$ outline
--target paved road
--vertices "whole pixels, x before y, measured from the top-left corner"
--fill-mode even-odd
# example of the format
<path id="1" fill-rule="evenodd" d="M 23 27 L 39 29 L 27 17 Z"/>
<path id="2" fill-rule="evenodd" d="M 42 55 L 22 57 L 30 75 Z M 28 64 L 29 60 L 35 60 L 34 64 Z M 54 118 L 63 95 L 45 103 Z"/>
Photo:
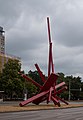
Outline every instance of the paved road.
<path id="1" fill-rule="evenodd" d="M 0 113 L 0 120 L 83 120 L 83 107 L 79 107 L 81 108 L 72 108 L 68 109 L 70 108 L 66 109 L 62 109 L 48 110 L 34 111 L 21 112 L 17 112 L 5 113 Z"/>
<path id="2" fill-rule="evenodd" d="M 3 101 L 5 102 L 0 102 L 0 106 L 7 106 L 10 105 L 8 106 L 13 105 L 17 105 L 15 106 L 20 105 L 18 104 L 22 101 Z M 68 101 L 69 104 L 83 104 L 83 101 Z M 45 104 L 46 106 L 46 102 L 44 102 L 40 104 Z M 31 103 L 27 105 L 32 105 L 32 103 Z M 52 101 L 51 104 L 53 103 Z M 65 103 L 60 103 L 63 104 Z M 49 102 L 49 104 L 50 104 L 50 103 Z"/>

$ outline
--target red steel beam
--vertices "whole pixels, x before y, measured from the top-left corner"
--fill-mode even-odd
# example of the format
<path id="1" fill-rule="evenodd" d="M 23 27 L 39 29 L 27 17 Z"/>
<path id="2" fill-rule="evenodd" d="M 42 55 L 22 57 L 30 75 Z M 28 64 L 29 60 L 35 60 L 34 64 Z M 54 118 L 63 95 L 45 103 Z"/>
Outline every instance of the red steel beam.
<path id="1" fill-rule="evenodd" d="M 51 39 L 50 28 L 49 17 L 47 17 L 48 34 L 49 42 L 49 54 L 48 69 L 48 78 L 46 81 L 45 78 L 42 73 L 38 65 L 36 63 L 35 65 L 36 69 L 37 69 L 39 74 L 41 78 L 44 83 L 44 85 L 42 86 L 36 82 L 35 81 L 24 74 L 22 74 L 20 73 L 22 77 L 31 82 L 35 85 L 40 88 L 40 90 L 39 94 L 36 95 L 32 97 L 27 100 L 24 101 L 19 104 L 21 106 L 23 106 L 31 102 L 35 103 L 33 104 L 38 104 L 43 101 L 46 100 L 47 100 L 47 103 L 51 101 L 52 100 L 56 106 L 56 103 L 59 107 L 60 105 L 59 99 L 60 100 L 66 104 L 68 104 L 67 102 L 57 96 L 56 95 L 60 93 L 66 89 L 68 88 L 65 86 L 64 86 L 65 84 L 65 82 L 59 83 L 61 84 L 56 85 L 56 81 L 58 77 L 58 74 L 54 74 L 54 66 L 53 62 L 52 49 L 52 44 Z M 58 90 L 59 91 L 56 91 L 58 87 L 59 88 L 62 87 L 62 86 L 64 87 Z"/>
<path id="2" fill-rule="evenodd" d="M 54 66 L 53 61 L 52 48 L 52 43 L 50 43 L 50 52 L 49 56 L 51 60 L 50 61 L 51 66 L 50 71 L 51 69 L 54 74 Z"/>
<path id="3" fill-rule="evenodd" d="M 52 91 L 53 91 L 52 88 L 53 87 L 51 87 L 48 94 L 47 104 L 51 101 Z"/>
<path id="4" fill-rule="evenodd" d="M 51 74 L 46 81 L 43 86 L 41 90 L 40 89 L 40 93 L 44 91 L 45 91 L 49 90 L 50 92 L 50 89 L 53 85 L 56 80 L 57 80 L 58 77 L 59 76 L 53 73 L 51 73 Z M 34 101 L 33 102 L 34 104 L 38 104 L 42 101 L 43 97 L 39 98 L 38 98 Z M 52 89 L 53 91 L 53 88 Z"/>
<path id="5" fill-rule="evenodd" d="M 57 99 L 63 102 L 68 105 L 68 103 L 64 100 L 57 96 L 56 95 L 56 99 Z"/>
<path id="6" fill-rule="evenodd" d="M 51 56 L 51 52 L 52 44 L 50 42 L 49 49 L 49 54 L 48 67 L 48 77 L 49 77 L 51 70 L 51 59 L 52 61 Z"/>
<path id="7" fill-rule="evenodd" d="M 64 86 L 64 87 L 57 91 L 56 90 L 56 94 L 55 92 L 54 95 L 58 94 L 64 91 L 65 90 L 67 90 L 67 86 Z"/>
<path id="8" fill-rule="evenodd" d="M 50 87 L 52 87 L 54 83 L 54 81 L 55 83 L 58 78 L 58 75 L 53 73 L 51 73 L 51 74 L 46 81 L 42 87 L 42 90 L 41 88 L 40 92 L 45 91 L 50 89 Z"/>
<path id="9" fill-rule="evenodd" d="M 32 102 L 38 98 L 39 98 L 47 94 L 49 91 L 45 91 L 43 92 L 42 92 L 32 97 L 27 100 L 24 101 L 19 104 L 21 107 L 31 102 Z"/>
<path id="10" fill-rule="evenodd" d="M 58 104 L 56 105 L 60 106 L 60 102 L 54 97 L 52 96 L 51 98 L 55 105 Z"/>
<path id="11" fill-rule="evenodd" d="M 66 85 L 66 83 L 64 82 L 60 83 L 59 84 L 55 86 L 55 90 L 56 89 L 63 86 L 64 85 Z"/>
<path id="12" fill-rule="evenodd" d="M 48 32 L 49 42 L 49 55 L 48 68 L 48 76 L 50 75 L 51 69 L 53 73 L 54 71 L 54 66 L 53 62 L 52 49 L 52 44 L 51 39 L 50 28 L 49 17 L 47 17 Z"/>
<path id="13" fill-rule="evenodd" d="M 38 104 L 41 103 L 41 102 L 46 100 L 48 99 L 48 100 L 47 103 L 50 101 L 50 97 L 49 100 L 48 97 L 50 95 L 46 96 L 45 96 L 38 98 L 34 101 L 33 102 L 34 104 Z M 55 86 L 56 89 L 61 87 L 65 85 L 65 82 L 63 82 Z M 54 87 L 51 87 L 52 91 L 54 90 Z M 49 92 L 51 92 L 50 89 L 49 87 Z M 48 94 L 49 94 L 49 93 L 48 92 Z"/>
<path id="14" fill-rule="evenodd" d="M 51 39 L 50 28 L 49 17 L 47 17 L 47 21 L 48 31 L 49 45 L 49 55 L 48 68 L 48 77 L 50 75 L 51 69 L 51 59 L 52 61 L 51 57 L 51 53 L 52 55 L 51 51 L 52 47 Z"/>
<path id="15" fill-rule="evenodd" d="M 29 81 L 41 89 L 43 87 L 41 85 L 36 82 L 35 81 L 24 74 L 20 73 L 22 77 Z"/>
<path id="16" fill-rule="evenodd" d="M 47 17 L 47 19 L 48 31 L 49 43 L 51 43 L 51 39 L 50 28 L 49 17 Z"/>
<path id="17" fill-rule="evenodd" d="M 36 69 L 37 69 L 40 76 L 43 82 L 45 82 L 46 81 L 44 76 L 41 71 L 38 65 L 39 64 L 35 64 Z"/>

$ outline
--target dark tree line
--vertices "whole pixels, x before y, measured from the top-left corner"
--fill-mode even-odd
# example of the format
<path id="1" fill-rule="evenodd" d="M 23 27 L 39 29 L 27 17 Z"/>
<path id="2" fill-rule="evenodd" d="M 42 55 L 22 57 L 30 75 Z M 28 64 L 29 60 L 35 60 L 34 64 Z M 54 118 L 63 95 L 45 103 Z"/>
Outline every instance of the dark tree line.
<path id="1" fill-rule="evenodd" d="M 28 81 L 27 81 L 18 74 L 18 73 L 21 69 L 21 65 L 19 61 L 17 60 L 9 60 L 4 66 L 4 68 L 0 74 L 0 91 L 4 91 L 4 98 L 7 99 L 5 98 L 15 99 L 24 98 L 24 94 L 27 90 L 28 97 L 30 97 L 37 93 L 40 90 L 37 87 Z M 80 77 L 79 76 L 77 77 L 73 77 L 72 75 L 70 76 L 66 76 L 62 73 L 58 73 L 59 75 L 59 77 L 57 81 L 57 84 L 63 81 L 65 81 L 67 85 L 68 88 L 67 91 L 66 91 L 61 94 L 60 93 L 60 97 L 68 100 L 69 98 L 69 93 L 70 95 L 70 99 L 75 100 L 79 99 L 83 99 L 83 83 Z M 30 77 L 40 84 L 43 85 L 43 83 L 37 71 L 32 71 L 30 70 L 26 75 Z M 46 78 L 48 77 L 46 76 L 45 76 Z M 24 74 L 24 71 L 23 72 Z"/>
<path id="2" fill-rule="evenodd" d="M 59 75 L 59 77 L 57 81 L 58 82 L 64 81 L 66 84 L 68 88 L 67 91 L 66 90 L 63 94 L 62 92 L 62 97 L 66 99 L 69 99 L 69 93 L 70 95 L 70 99 L 74 100 L 83 99 L 83 83 L 81 79 L 81 77 L 77 76 L 79 77 L 73 77 L 72 75 L 70 76 L 66 76 L 62 73 L 58 73 Z"/>

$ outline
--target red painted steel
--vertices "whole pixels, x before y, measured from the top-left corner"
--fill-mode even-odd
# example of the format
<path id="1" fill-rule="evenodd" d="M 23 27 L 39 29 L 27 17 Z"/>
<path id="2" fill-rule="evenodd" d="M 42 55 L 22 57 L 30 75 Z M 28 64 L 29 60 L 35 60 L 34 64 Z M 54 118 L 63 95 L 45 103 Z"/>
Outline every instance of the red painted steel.
<path id="1" fill-rule="evenodd" d="M 48 31 L 49 43 L 51 43 L 51 39 L 50 28 L 49 17 L 47 17 L 47 21 Z"/>
<path id="2" fill-rule="evenodd" d="M 35 64 L 36 69 L 37 69 L 40 76 L 43 82 L 45 82 L 46 81 L 44 76 L 41 71 L 38 65 L 39 64 Z"/>
<path id="3" fill-rule="evenodd" d="M 49 92 L 48 95 L 46 94 L 47 95 L 40 98 L 37 98 L 36 100 L 33 101 L 34 104 L 38 104 L 41 103 L 43 101 L 47 100 L 48 102 L 47 102 L 48 103 L 49 101 L 48 101 Z M 61 87 L 65 85 L 65 82 L 63 82 L 55 86 L 56 89 L 60 88 Z M 54 89 L 53 89 L 53 87 L 51 87 L 52 93 Z M 49 91 L 50 92 L 50 91 Z"/>
<path id="4" fill-rule="evenodd" d="M 24 74 L 20 73 L 22 77 L 31 82 L 36 86 L 40 88 L 41 90 L 42 86 L 29 77 Z"/>
<path id="5" fill-rule="evenodd" d="M 51 98 L 55 105 L 58 105 L 60 108 L 60 103 L 57 98 L 56 100 L 56 97 L 52 96 Z"/>
<path id="6" fill-rule="evenodd" d="M 52 44 L 50 42 L 49 47 L 49 55 L 48 68 L 48 77 L 50 75 L 51 69 L 51 59 L 52 61 L 51 56 L 51 46 Z"/>
<path id="7" fill-rule="evenodd" d="M 61 83 L 57 84 L 55 87 L 55 89 L 57 89 L 67 84 L 64 82 Z"/>
<path id="8" fill-rule="evenodd" d="M 53 73 L 51 73 L 51 74 L 47 80 L 44 84 L 41 90 L 40 89 L 40 93 L 44 91 L 50 90 L 51 86 L 52 87 L 58 76 Z M 36 104 L 38 103 L 39 104 L 43 98 L 42 96 L 41 98 L 39 98 L 34 101 L 32 102 Z M 53 89 L 52 90 L 53 92 Z M 44 95 L 44 97 L 45 97 L 45 96 Z"/>
<path id="9" fill-rule="evenodd" d="M 51 73 L 51 74 L 46 81 L 43 86 L 41 90 L 40 91 L 40 92 L 45 91 L 50 89 L 50 87 L 52 87 L 54 83 L 54 81 L 55 83 L 58 77 L 59 76 L 53 73 Z"/>
<path id="10" fill-rule="evenodd" d="M 49 53 L 48 68 L 48 76 L 47 81 L 45 78 L 38 65 L 39 64 L 35 64 L 36 69 L 37 69 L 42 81 L 44 82 L 43 86 L 42 86 L 36 82 L 35 81 L 24 74 L 20 73 L 22 77 L 31 82 L 35 85 L 40 88 L 40 90 L 38 94 L 24 101 L 19 104 L 21 106 L 23 106 L 31 102 L 37 105 L 42 102 L 46 100 L 47 101 L 47 105 L 50 101 L 53 101 L 55 105 L 61 106 L 60 105 L 60 101 L 61 101 L 68 105 L 68 103 L 64 100 L 57 96 L 57 94 L 59 94 L 63 92 L 63 91 L 67 89 L 67 87 L 65 83 L 66 82 L 62 82 L 56 85 L 56 81 L 58 80 L 59 75 L 54 73 L 54 66 L 53 62 L 52 47 L 51 36 L 50 32 L 50 28 L 49 17 L 47 17 L 48 32 L 49 42 Z"/>
<path id="11" fill-rule="evenodd" d="M 23 106 L 37 99 L 37 98 L 41 98 L 39 97 L 43 96 L 49 92 L 49 91 L 44 92 L 46 91 L 43 92 L 38 94 L 32 97 L 27 100 L 24 101 L 19 104 L 21 106 Z"/>
<path id="12" fill-rule="evenodd" d="M 65 90 L 67 90 L 67 86 L 64 86 L 64 87 L 60 89 L 57 91 L 56 92 L 55 94 L 54 92 L 55 95 L 60 93 L 64 91 Z"/>
<path id="13" fill-rule="evenodd" d="M 64 100 L 57 96 L 56 95 L 56 99 L 57 99 L 63 102 L 68 105 L 68 103 Z"/>
<path id="14" fill-rule="evenodd" d="M 51 69 L 53 73 L 54 71 L 54 67 L 52 54 L 52 46 L 51 37 L 50 28 L 49 17 L 47 17 L 47 21 L 48 31 L 49 43 L 49 55 L 48 68 L 48 76 L 50 75 Z"/>
<path id="15" fill-rule="evenodd" d="M 52 91 L 53 91 L 52 88 L 52 86 L 49 91 L 47 102 L 47 104 L 51 101 Z"/>
<path id="16" fill-rule="evenodd" d="M 52 70 L 52 73 L 54 73 L 54 66 L 53 61 L 52 48 L 51 36 L 50 32 L 50 28 L 49 17 L 47 17 L 47 21 L 48 29 L 49 43 L 49 55 L 48 68 L 48 77 L 50 74 Z M 56 92 L 55 88 L 54 91 L 55 92 Z M 57 82 L 53 83 L 56 84 L 56 83 Z"/>

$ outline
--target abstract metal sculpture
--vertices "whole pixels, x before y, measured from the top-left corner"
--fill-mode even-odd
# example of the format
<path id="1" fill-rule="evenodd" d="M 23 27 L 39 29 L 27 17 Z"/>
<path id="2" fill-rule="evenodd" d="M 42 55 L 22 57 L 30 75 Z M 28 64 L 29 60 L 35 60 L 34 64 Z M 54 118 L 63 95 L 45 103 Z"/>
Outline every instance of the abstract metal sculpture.
<path id="1" fill-rule="evenodd" d="M 54 66 L 53 61 L 52 50 L 52 46 L 51 37 L 50 30 L 49 17 L 47 17 L 48 32 L 49 40 L 49 54 L 48 69 L 48 76 L 47 81 L 45 78 L 43 74 L 38 65 L 39 64 L 35 64 L 35 66 L 41 78 L 41 79 L 43 82 L 44 83 L 43 86 L 42 86 L 36 82 L 35 81 L 24 74 L 20 73 L 22 77 L 31 82 L 38 87 L 39 87 L 40 90 L 38 94 L 26 100 L 21 102 L 21 103 L 18 105 L 23 106 L 27 104 L 32 102 L 33 103 L 37 105 L 42 102 L 46 100 L 47 101 L 47 105 L 50 101 L 53 101 L 55 105 L 56 105 L 60 106 L 60 102 L 58 101 L 61 101 L 68 105 L 68 103 L 64 100 L 57 96 L 57 94 L 59 94 L 63 92 L 63 91 L 67 89 L 67 87 L 65 83 L 66 82 L 62 82 L 58 84 L 56 84 L 56 80 L 57 80 L 59 75 L 54 73 Z"/>

